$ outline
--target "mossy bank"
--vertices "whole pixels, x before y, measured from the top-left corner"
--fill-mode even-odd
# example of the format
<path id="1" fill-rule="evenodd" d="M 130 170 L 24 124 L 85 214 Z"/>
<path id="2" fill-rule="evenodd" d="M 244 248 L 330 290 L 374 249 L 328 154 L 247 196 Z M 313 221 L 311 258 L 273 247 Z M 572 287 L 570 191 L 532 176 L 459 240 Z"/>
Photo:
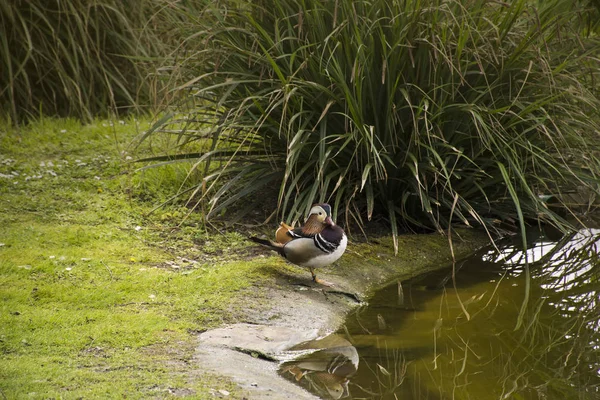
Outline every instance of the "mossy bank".
<path id="1" fill-rule="evenodd" d="M 72 120 L 43 120 L 19 131 L 3 126 L 0 131 L 0 354 L 0 392 L 3 398 L 91 398 L 114 397 L 143 398 L 177 395 L 209 396 L 211 390 L 233 390 L 225 379 L 197 372 L 191 363 L 197 331 L 237 320 L 236 299 L 258 278 L 264 259 L 253 262 L 231 261 L 218 253 L 243 241 L 243 236 L 234 233 L 213 237 L 200 228 L 195 215 L 180 223 L 187 210 L 171 205 L 148 214 L 162 199 L 161 185 L 173 184 L 180 171 L 172 168 L 150 176 L 132 174 L 130 142 L 148 124 L 132 120 L 100 121 L 84 126 Z M 200 249 L 209 239 L 213 244 Z"/>
<path id="2" fill-rule="evenodd" d="M 273 305 L 273 293 L 288 290 L 298 294 L 296 283 L 308 283 L 310 274 L 272 256 L 257 256 L 257 249 L 245 240 L 250 228 L 233 228 L 221 233 L 206 229 L 200 214 L 171 203 L 150 213 L 187 174 L 185 165 L 136 173 L 130 143 L 147 127 L 148 122 L 133 119 L 118 121 L 97 121 L 85 126 L 71 120 L 41 120 L 17 131 L 4 123 L 0 131 L 0 398 L 163 398 L 167 397 L 210 398 L 215 395 L 242 398 L 245 392 L 228 378 L 202 370 L 195 360 L 198 332 L 232 323 L 265 321 L 295 316 Z M 370 289 L 396 274 L 400 260 L 407 275 L 435 266 L 444 266 L 451 260 L 446 239 L 440 236 L 408 236 L 400 238 L 401 258 L 393 257 L 393 245 L 383 240 L 379 245 L 353 244 L 337 267 L 325 270 L 324 277 L 338 283 L 340 292 L 366 296 Z M 142 151 L 145 155 L 168 143 L 147 143 Z M 464 255 L 474 247 L 460 242 L 456 252 Z"/>

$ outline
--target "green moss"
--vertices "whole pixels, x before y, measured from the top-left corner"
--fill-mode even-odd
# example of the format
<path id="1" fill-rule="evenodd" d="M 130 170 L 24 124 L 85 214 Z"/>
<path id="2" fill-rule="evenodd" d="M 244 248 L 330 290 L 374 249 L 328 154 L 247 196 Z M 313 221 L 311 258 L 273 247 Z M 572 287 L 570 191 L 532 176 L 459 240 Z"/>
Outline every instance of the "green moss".
<path id="1" fill-rule="evenodd" d="M 187 211 L 176 205 L 168 206 L 146 217 L 162 194 L 149 191 L 144 198 L 138 195 L 154 185 L 146 184 L 143 177 L 133 179 L 127 151 L 130 142 L 148 123 L 131 120 L 119 122 L 100 121 L 84 126 L 72 120 L 43 120 L 20 131 L 5 127 L 0 129 L 0 242 L 0 392 L 4 398 L 84 398 L 115 397 L 142 398 L 181 396 L 196 398 L 211 397 L 210 389 L 236 391 L 231 382 L 209 374 L 196 373 L 192 362 L 197 332 L 234 319 L 238 295 L 262 277 L 264 261 L 247 261 L 193 257 L 201 253 L 203 242 L 207 252 L 221 253 L 232 246 L 241 246 L 243 238 L 236 234 L 207 237 L 200 225 L 199 217 L 193 215 L 178 226 Z M 165 171 L 162 182 L 172 182 L 173 171 Z M 194 260 L 180 257 L 187 252 Z"/>

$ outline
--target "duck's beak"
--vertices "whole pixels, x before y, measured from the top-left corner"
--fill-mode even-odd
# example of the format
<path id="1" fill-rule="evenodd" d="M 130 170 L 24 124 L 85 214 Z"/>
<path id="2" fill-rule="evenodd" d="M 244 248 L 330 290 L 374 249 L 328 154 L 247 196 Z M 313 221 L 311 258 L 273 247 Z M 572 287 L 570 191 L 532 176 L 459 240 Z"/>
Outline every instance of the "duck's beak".
<path id="1" fill-rule="evenodd" d="M 325 221 L 324 222 L 325 224 L 330 226 L 335 225 L 332 219 L 330 218 L 332 217 L 326 217 Z"/>

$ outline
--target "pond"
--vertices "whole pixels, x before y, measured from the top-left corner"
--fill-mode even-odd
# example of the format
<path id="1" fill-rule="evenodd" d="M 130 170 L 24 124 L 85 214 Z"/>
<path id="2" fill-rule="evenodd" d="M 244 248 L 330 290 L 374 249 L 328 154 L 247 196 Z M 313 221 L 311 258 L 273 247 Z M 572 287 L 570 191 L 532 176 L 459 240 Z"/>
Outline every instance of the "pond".
<path id="1" fill-rule="evenodd" d="M 282 365 L 279 373 L 323 398 L 384 399 L 600 399 L 600 230 L 584 230 L 555 240 L 537 235 L 529 241 L 527 251 L 522 251 L 521 242 L 504 241 L 494 247 L 487 248 L 447 269 L 423 275 L 404 282 L 395 282 L 376 293 L 369 303 L 348 317 L 342 329 L 329 337 L 297 346 L 301 356 Z M 523 305 L 528 288 L 529 300 Z"/>

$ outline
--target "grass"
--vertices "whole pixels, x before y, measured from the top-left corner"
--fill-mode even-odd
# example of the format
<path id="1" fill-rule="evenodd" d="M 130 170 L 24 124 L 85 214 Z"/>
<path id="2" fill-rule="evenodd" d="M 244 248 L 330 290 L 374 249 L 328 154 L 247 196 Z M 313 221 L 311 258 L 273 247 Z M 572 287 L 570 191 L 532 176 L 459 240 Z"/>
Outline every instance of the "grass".
<path id="1" fill-rule="evenodd" d="M 421 2 L 288 0 L 253 2 L 241 7 L 237 1 L 207 7 L 199 20 L 187 26 L 188 38 L 183 44 L 189 57 L 172 66 L 182 103 L 156 125 L 148 135 L 166 134 L 179 137 L 182 147 L 178 152 L 144 160 L 158 162 L 192 161 L 200 176 L 190 198 L 205 208 L 209 216 L 266 190 L 277 203 L 282 220 L 295 221 L 316 201 L 331 202 L 336 215 L 361 224 L 375 216 L 385 218 L 395 236 L 403 229 L 445 230 L 454 225 L 481 225 L 492 231 L 524 231 L 527 224 L 539 221 L 567 229 L 573 227 L 562 214 L 547 206 L 546 199 L 555 198 L 557 207 L 567 214 L 577 212 L 564 201 L 563 193 L 581 190 L 598 195 L 600 170 L 596 136 L 600 129 L 597 56 L 600 46 L 592 18 L 599 11 L 586 3 L 555 0 L 549 2 L 515 1 L 510 3 L 462 0 Z"/>
<path id="2" fill-rule="evenodd" d="M 182 19 L 192 18 L 195 8 L 202 5 L 203 1 L 179 3 L 167 2 L 163 0 L 145 0 L 127 4 L 115 0 L 71 1 L 50 0 L 46 1 L 17 1 L 0 5 L 0 65 L 4 72 L 0 77 L 0 112 L 10 116 L 14 123 L 33 117 L 59 115 L 65 117 L 76 117 L 90 122 L 96 115 L 110 115 L 157 106 L 169 94 L 162 91 L 163 76 L 160 69 L 163 59 L 178 46 L 177 25 Z"/>
<path id="3" fill-rule="evenodd" d="M 198 372 L 193 363 L 197 332 L 239 318 L 239 295 L 260 277 L 264 261 L 244 261 L 237 257 L 219 253 L 230 247 L 243 248 L 243 237 L 235 233 L 217 234 L 210 244 L 199 216 L 191 215 L 180 225 L 187 209 L 172 204 L 145 216 L 165 194 L 147 191 L 151 184 L 142 176 L 133 174 L 127 159 L 130 140 L 149 124 L 145 121 L 96 121 L 85 126 L 73 120 L 53 120 L 45 119 L 18 130 L 3 125 L 0 132 L 0 329 L 0 398 L 101 398 L 105 397 L 164 398 L 179 396 L 206 398 L 211 396 L 211 389 L 237 393 L 232 383 L 222 378 Z M 163 183 L 170 180 L 170 172 L 164 172 Z"/>

